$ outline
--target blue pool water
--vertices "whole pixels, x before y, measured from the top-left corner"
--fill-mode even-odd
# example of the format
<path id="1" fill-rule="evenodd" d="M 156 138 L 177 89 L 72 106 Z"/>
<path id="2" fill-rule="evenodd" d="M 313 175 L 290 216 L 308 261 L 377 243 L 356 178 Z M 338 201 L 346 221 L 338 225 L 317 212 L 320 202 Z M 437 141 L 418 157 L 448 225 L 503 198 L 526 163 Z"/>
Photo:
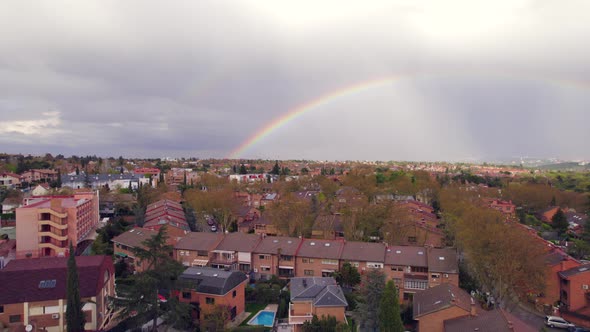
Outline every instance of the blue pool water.
<path id="1" fill-rule="evenodd" d="M 261 325 L 269 327 L 272 327 L 274 323 L 275 317 L 275 312 L 271 311 L 263 311 L 265 310 L 261 311 L 248 322 L 248 325 Z"/>

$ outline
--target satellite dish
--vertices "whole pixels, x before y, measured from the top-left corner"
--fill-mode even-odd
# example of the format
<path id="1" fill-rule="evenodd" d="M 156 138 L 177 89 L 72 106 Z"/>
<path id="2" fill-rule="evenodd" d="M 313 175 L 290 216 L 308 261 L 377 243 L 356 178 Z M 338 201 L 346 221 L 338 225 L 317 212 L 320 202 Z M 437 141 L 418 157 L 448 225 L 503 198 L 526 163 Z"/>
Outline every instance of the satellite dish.
<path id="1" fill-rule="evenodd" d="M 26 325 L 25 330 L 26 332 L 30 332 L 33 331 L 33 326 L 31 324 L 27 324 L 29 325 Z"/>

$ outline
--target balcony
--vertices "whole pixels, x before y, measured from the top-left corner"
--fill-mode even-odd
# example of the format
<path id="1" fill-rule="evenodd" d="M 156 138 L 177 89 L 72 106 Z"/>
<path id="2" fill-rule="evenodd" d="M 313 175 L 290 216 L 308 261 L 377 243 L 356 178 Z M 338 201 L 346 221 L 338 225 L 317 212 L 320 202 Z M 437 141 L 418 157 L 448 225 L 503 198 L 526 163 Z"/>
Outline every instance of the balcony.
<path id="1" fill-rule="evenodd" d="M 312 313 L 300 314 L 300 313 L 296 315 L 294 311 L 290 309 L 289 314 L 289 316 L 288 320 L 289 324 L 293 325 L 294 324 L 302 324 L 307 321 L 311 321 L 313 317 Z"/>
<path id="2" fill-rule="evenodd" d="M 67 229 L 68 225 L 65 219 L 63 223 L 59 221 L 49 219 L 51 220 L 39 220 L 39 225 L 43 226 L 46 225 L 62 230 Z"/>
<path id="3" fill-rule="evenodd" d="M 59 241 L 64 241 L 68 240 L 67 232 L 65 235 L 61 235 L 53 233 L 54 232 L 44 231 L 46 232 L 41 232 L 40 231 L 39 236 L 45 237 L 49 237 Z"/>
<path id="4" fill-rule="evenodd" d="M 43 213 L 44 214 L 48 214 L 54 216 L 58 218 L 63 219 L 67 217 L 67 213 L 64 212 L 62 213 L 55 211 L 49 208 L 43 208 L 38 210 L 40 217 L 39 219 L 42 220 Z"/>

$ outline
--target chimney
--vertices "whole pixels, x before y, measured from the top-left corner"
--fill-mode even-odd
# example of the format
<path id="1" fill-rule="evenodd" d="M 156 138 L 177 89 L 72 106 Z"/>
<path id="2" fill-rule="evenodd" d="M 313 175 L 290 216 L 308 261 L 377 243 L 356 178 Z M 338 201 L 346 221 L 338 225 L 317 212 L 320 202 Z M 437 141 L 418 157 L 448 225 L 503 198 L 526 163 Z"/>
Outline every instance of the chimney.
<path id="1" fill-rule="evenodd" d="M 62 212 L 62 199 L 60 198 L 52 198 L 50 201 L 50 208 L 55 211 L 60 212 Z"/>

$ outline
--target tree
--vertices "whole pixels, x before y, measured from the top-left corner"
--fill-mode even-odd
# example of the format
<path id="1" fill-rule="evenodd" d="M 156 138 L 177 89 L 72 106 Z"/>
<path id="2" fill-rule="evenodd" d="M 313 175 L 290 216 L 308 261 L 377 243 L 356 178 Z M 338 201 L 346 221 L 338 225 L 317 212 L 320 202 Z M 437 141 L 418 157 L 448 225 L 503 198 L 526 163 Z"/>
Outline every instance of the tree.
<path id="1" fill-rule="evenodd" d="M 305 321 L 302 327 L 302 332 L 338 332 L 351 331 L 350 327 L 346 323 L 340 322 L 333 316 L 322 316 L 320 320 L 316 315 L 313 315 L 312 320 Z"/>
<path id="2" fill-rule="evenodd" d="M 386 283 L 379 307 L 379 331 L 384 332 L 404 332 L 404 327 L 401 319 L 399 302 L 397 290 L 393 281 L 394 280 L 390 280 Z"/>
<path id="3" fill-rule="evenodd" d="M 136 317 L 153 320 L 152 327 L 155 332 L 157 327 L 156 320 L 163 315 L 172 319 L 179 317 L 186 317 L 190 310 L 188 306 L 182 303 L 175 303 L 173 308 L 160 307 L 159 294 L 160 289 L 166 292 L 176 289 L 175 285 L 178 277 L 184 269 L 182 265 L 172 258 L 173 247 L 167 243 L 166 226 L 163 226 L 155 235 L 143 242 L 142 246 L 133 248 L 133 252 L 137 260 L 147 268 L 142 272 L 138 273 L 117 282 L 117 293 L 119 297 L 113 299 L 113 304 L 119 311 L 122 319 Z M 175 313 L 168 313 L 172 309 Z M 139 320 L 136 324 L 142 324 Z"/>
<path id="4" fill-rule="evenodd" d="M 70 242 L 69 252 L 70 256 L 69 256 L 67 265 L 68 269 L 67 276 L 67 303 L 66 316 L 67 332 L 84 331 L 85 319 L 84 314 L 82 310 L 83 304 L 80 297 L 79 280 L 73 245 Z"/>
<path id="5" fill-rule="evenodd" d="M 552 227 L 556 230 L 557 230 L 559 235 L 562 235 L 567 231 L 569 224 L 566 217 L 564 212 L 560 209 L 559 208 L 552 218 Z"/>
<path id="6" fill-rule="evenodd" d="M 366 331 L 376 331 L 379 327 L 379 305 L 385 284 L 385 276 L 383 272 L 376 269 L 371 269 L 364 277 L 361 284 L 361 294 L 360 301 L 358 304 L 357 311 L 361 330 Z"/>
<path id="7" fill-rule="evenodd" d="M 359 284 L 361 280 L 360 274 L 356 268 L 352 266 L 349 262 L 345 262 L 340 270 L 336 272 L 334 276 L 337 282 L 343 286 L 343 287 L 352 288 Z"/>
<path id="8" fill-rule="evenodd" d="M 248 174 L 248 172 L 244 164 L 241 164 L 239 171 L 239 174 Z"/>
<path id="9" fill-rule="evenodd" d="M 271 171 L 271 174 L 278 175 L 279 175 L 281 170 L 277 160 Z"/>

